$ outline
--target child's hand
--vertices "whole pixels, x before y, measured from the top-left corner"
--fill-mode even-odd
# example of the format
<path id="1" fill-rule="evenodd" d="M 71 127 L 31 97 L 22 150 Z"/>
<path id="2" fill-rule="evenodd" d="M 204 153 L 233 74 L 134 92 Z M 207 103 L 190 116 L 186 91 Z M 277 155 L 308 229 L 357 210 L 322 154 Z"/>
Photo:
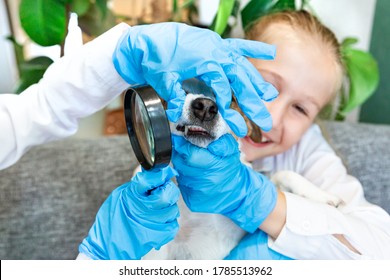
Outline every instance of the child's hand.
<path id="1" fill-rule="evenodd" d="M 250 232 L 254 232 L 267 217 L 275 207 L 277 196 L 276 188 L 266 177 L 243 164 L 240 160 L 240 154 L 236 140 L 230 134 L 226 134 L 208 146 L 207 149 L 198 147 L 193 145 L 180 136 L 173 136 L 174 148 L 172 161 L 179 174 L 177 181 L 184 200 L 189 208 L 195 212 L 217 213 L 227 216 L 243 229 Z"/>
<path id="2" fill-rule="evenodd" d="M 170 166 L 166 168 L 148 171 L 139 172 L 131 181 L 115 189 L 103 204 L 97 214 L 95 222 L 90 230 L 88 235 L 79 246 L 79 251 L 93 259 L 139 259 L 147 253 L 153 248 L 159 248 L 173 239 L 178 230 L 178 226 L 177 219 L 179 215 L 178 207 L 176 203 L 179 197 L 179 191 L 176 185 L 170 179 L 177 174 Z"/>

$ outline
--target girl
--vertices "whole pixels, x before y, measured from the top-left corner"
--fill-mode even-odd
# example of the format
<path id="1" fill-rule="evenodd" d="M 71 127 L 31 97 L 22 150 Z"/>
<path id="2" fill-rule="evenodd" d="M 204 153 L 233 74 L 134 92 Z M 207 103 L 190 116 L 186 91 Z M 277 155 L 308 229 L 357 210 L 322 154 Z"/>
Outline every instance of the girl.
<path id="1" fill-rule="evenodd" d="M 271 173 L 282 170 L 291 170 L 300 174 L 320 188 L 341 198 L 345 202 L 344 206 L 337 208 L 311 201 L 293 194 L 276 191 L 274 186 L 263 176 L 244 166 L 239 162 L 236 148 L 229 137 L 222 137 L 214 146 L 202 150 L 175 138 L 173 164 L 179 173 L 178 183 L 187 205 L 194 211 L 225 214 L 243 228 L 250 232 L 231 254 L 228 258 L 262 258 L 261 254 L 266 251 L 268 257 L 272 258 L 276 255 L 267 253 L 274 252 L 296 259 L 390 259 L 390 217 L 384 210 L 367 202 L 364 197 L 362 187 L 358 180 L 348 174 L 341 161 L 322 136 L 319 128 L 314 122 L 321 109 L 332 100 L 341 87 L 343 70 L 340 47 L 333 33 L 308 12 L 302 11 L 290 11 L 272 14 L 264 17 L 254 25 L 248 34 L 249 39 L 276 45 L 277 49 L 276 59 L 272 61 L 249 59 L 253 65 L 263 76 L 266 81 L 274 85 L 280 93 L 274 101 L 264 103 L 272 117 L 274 127 L 268 132 L 264 132 L 261 144 L 254 144 L 248 137 L 241 140 L 241 150 L 246 160 L 251 162 L 255 171 Z M 213 201 L 210 205 L 204 201 Z M 264 244 L 269 246 L 264 250 Z"/>

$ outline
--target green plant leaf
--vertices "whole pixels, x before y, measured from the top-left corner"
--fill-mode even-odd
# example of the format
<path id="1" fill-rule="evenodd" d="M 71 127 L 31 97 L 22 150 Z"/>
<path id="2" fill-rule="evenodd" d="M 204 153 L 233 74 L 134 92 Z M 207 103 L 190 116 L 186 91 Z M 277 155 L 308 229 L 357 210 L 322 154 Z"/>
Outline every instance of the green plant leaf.
<path id="1" fill-rule="evenodd" d="M 81 17 L 79 17 L 78 21 L 79 25 L 83 32 L 91 36 L 95 37 L 103 33 L 114 26 L 115 26 L 116 22 L 116 18 L 114 14 L 113 14 L 111 10 L 107 10 L 104 20 L 102 20 L 102 13 L 100 9 L 95 5 L 90 5 L 88 12 Z"/>
<path id="2" fill-rule="evenodd" d="M 20 66 L 20 77 L 17 88 L 15 90 L 16 93 L 20 93 L 33 84 L 37 83 L 43 76 L 46 70 L 50 65 L 53 61 L 48 57 L 40 56 L 24 62 Z"/>
<path id="3" fill-rule="evenodd" d="M 242 9 L 241 13 L 242 25 L 244 30 L 248 30 L 249 27 L 261 17 L 269 13 L 284 10 L 296 10 L 295 0 L 261 0 L 263 1 L 256 0 L 252 0 Z"/>
<path id="4" fill-rule="evenodd" d="M 178 9 L 179 9 L 178 0 L 173 0 L 172 5 L 172 12 L 173 14 L 177 13 Z"/>
<path id="5" fill-rule="evenodd" d="M 22 0 L 19 9 L 19 14 L 22 27 L 30 38 L 39 45 L 46 46 L 61 44 L 64 40 L 66 32 L 66 11 L 64 1 L 44 0 Z"/>
<path id="6" fill-rule="evenodd" d="M 379 71 L 377 63 L 374 57 L 370 53 L 360 50 L 349 48 L 344 48 L 343 50 L 344 62 L 346 67 L 349 80 L 349 92 L 340 109 L 340 114 L 344 115 L 351 111 L 362 104 L 374 93 L 379 83 Z"/>
<path id="7" fill-rule="evenodd" d="M 72 3 L 71 8 L 72 12 L 76 12 L 79 17 L 82 16 L 87 13 L 91 4 L 90 0 L 73 0 Z"/>
<path id="8" fill-rule="evenodd" d="M 352 45 L 355 45 L 358 41 L 358 39 L 354 37 L 348 37 L 344 39 L 343 40 L 341 43 L 341 49 L 344 49 L 352 47 Z"/>
<path id="9" fill-rule="evenodd" d="M 219 34 L 222 35 L 226 28 L 228 24 L 229 17 L 231 16 L 234 7 L 235 1 L 236 0 L 220 0 L 218 9 L 214 24 L 210 28 Z"/>
<path id="10" fill-rule="evenodd" d="M 196 0 L 188 0 L 183 3 L 182 4 L 180 7 L 182 9 L 184 9 L 196 4 L 196 2 L 195 4 Z"/>
<path id="11" fill-rule="evenodd" d="M 21 71 L 20 66 L 25 60 L 23 49 L 23 46 L 19 43 L 16 40 L 14 36 L 7 36 L 6 39 L 10 41 L 13 44 L 15 52 L 15 55 L 17 63 L 18 70 L 19 72 Z"/>
<path id="12" fill-rule="evenodd" d="M 102 16 L 102 20 L 104 20 L 106 18 L 108 9 L 107 6 L 107 0 L 94 0 L 97 2 L 95 2 L 97 6 L 101 12 Z"/>
<path id="13" fill-rule="evenodd" d="M 295 0 L 279 0 L 272 9 L 272 11 L 276 11 L 291 10 L 296 10 Z"/>

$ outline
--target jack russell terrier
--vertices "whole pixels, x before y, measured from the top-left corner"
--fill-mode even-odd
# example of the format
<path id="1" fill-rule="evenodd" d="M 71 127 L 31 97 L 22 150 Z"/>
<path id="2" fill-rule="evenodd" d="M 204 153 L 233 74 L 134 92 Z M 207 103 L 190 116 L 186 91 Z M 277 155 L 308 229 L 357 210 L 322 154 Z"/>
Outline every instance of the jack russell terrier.
<path id="1" fill-rule="evenodd" d="M 153 250 L 144 256 L 143 259 L 224 259 L 247 233 L 223 215 L 216 214 L 194 213 L 188 209 L 182 198 L 179 198 L 178 205 L 180 210 L 179 225 L 179 230 L 174 240 L 163 246 L 158 250 Z M 203 83 L 193 78 L 182 83 L 187 94 L 179 122 L 170 124 L 172 133 L 183 136 L 191 143 L 200 147 L 206 147 L 225 133 L 232 133 L 224 120 L 218 111 L 213 91 Z M 342 200 L 335 196 L 325 192 L 317 187 L 300 175 L 291 171 L 279 171 L 270 178 L 273 183 L 283 191 L 287 191 L 323 203 L 327 203 L 336 207 L 342 204 Z M 248 127 L 248 136 L 256 143 L 263 141 L 260 129 L 243 114 L 233 99 L 232 108 L 240 112 L 245 119 Z M 140 166 L 135 171 L 140 171 Z"/>

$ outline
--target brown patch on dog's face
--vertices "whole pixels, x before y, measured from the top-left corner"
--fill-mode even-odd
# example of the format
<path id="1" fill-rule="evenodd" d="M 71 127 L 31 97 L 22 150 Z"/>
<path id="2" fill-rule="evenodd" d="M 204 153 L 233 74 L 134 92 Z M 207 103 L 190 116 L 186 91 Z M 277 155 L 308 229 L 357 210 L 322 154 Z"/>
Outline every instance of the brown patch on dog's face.
<path id="1" fill-rule="evenodd" d="M 230 108 L 235 110 L 241 114 L 245 121 L 248 129 L 248 133 L 247 136 L 250 137 L 253 142 L 257 143 L 261 143 L 262 136 L 261 129 L 243 113 L 238 104 L 234 96 L 233 96 Z M 164 100 L 160 98 L 162 103 L 165 110 L 167 109 L 167 102 Z"/>
<path id="2" fill-rule="evenodd" d="M 167 102 L 163 99 L 160 97 L 159 97 L 165 111 L 166 109 L 167 111 Z"/>
<path id="3" fill-rule="evenodd" d="M 234 96 L 233 96 L 230 108 L 231 108 L 239 112 L 244 119 L 248 128 L 248 131 L 247 136 L 250 137 L 253 142 L 257 143 L 261 143 L 262 136 L 261 129 L 243 113 L 238 104 Z"/>

